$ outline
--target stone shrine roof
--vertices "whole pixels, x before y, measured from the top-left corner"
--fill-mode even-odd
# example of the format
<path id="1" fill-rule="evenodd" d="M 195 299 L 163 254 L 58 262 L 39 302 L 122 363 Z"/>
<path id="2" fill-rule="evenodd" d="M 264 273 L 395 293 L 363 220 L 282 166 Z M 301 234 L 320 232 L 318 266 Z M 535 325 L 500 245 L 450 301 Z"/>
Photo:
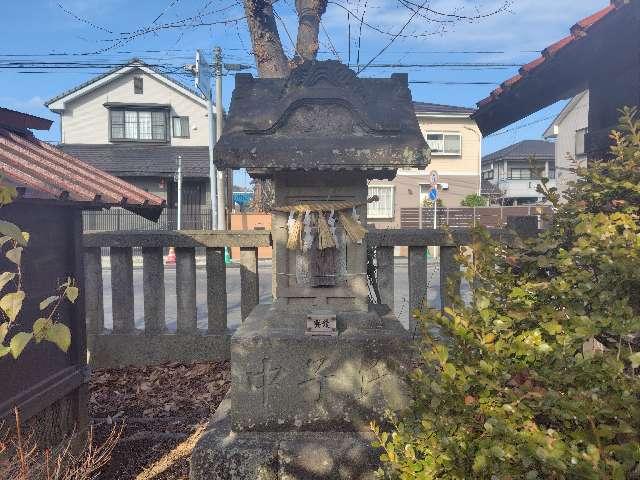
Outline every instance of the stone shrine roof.
<path id="1" fill-rule="evenodd" d="M 425 168 L 429 163 L 430 153 L 420 130 L 414 110 L 406 74 L 394 74 L 389 78 L 359 78 L 347 66 L 336 61 L 308 61 L 292 71 L 288 79 L 255 78 L 250 74 L 238 74 L 224 131 L 214 150 L 214 158 L 219 168 L 246 168 L 254 176 L 267 176 L 281 170 L 367 170 L 370 177 L 393 177 L 397 168 L 410 167 Z"/>

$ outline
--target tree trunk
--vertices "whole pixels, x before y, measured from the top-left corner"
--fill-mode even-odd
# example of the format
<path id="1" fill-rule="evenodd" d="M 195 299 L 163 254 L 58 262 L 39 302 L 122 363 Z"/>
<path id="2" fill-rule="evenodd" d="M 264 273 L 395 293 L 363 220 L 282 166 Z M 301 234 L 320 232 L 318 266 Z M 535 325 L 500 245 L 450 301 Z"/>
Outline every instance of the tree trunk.
<path id="1" fill-rule="evenodd" d="M 277 27 L 272 5 L 271 0 L 244 0 L 244 5 L 246 18 L 252 41 L 253 51 L 259 76 L 265 78 L 279 78 L 286 77 L 290 70 L 288 58 L 284 52 Z"/>
<path id="2" fill-rule="evenodd" d="M 294 59 L 295 64 L 300 63 L 306 60 L 315 60 L 319 47 L 319 29 L 321 16 L 325 13 L 327 5 L 327 0 L 296 0 L 295 4 L 298 15 L 299 22 L 296 46 L 296 55 Z"/>

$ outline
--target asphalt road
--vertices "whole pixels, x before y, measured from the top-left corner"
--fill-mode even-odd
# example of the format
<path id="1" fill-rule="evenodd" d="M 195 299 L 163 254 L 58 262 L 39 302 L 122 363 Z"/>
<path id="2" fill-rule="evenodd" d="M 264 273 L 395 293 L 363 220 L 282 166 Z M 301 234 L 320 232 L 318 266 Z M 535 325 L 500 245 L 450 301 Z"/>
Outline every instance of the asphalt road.
<path id="1" fill-rule="evenodd" d="M 405 327 L 408 328 L 408 275 L 406 259 L 398 258 L 396 262 L 395 275 L 395 310 L 398 317 Z M 227 288 L 228 324 L 230 328 L 236 328 L 240 322 L 240 268 L 228 267 L 227 272 Z M 165 267 L 165 313 L 167 325 L 170 331 L 175 331 L 176 325 L 176 297 L 175 288 L 176 284 L 175 267 Z M 206 329 L 207 324 L 206 275 L 205 267 L 198 267 L 196 277 L 197 293 L 196 298 L 197 306 L 198 328 Z M 143 313 L 142 274 L 142 268 L 134 268 L 134 309 L 136 328 L 144 328 Z M 271 303 L 271 262 L 260 262 L 259 269 L 260 303 Z M 429 263 L 429 268 L 431 281 L 427 293 L 428 305 L 439 308 L 439 279 L 438 262 Z M 105 320 L 105 327 L 111 328 L 112 324 L 111 281 L 109 268 L 104 268 L 103 273 Z"/>

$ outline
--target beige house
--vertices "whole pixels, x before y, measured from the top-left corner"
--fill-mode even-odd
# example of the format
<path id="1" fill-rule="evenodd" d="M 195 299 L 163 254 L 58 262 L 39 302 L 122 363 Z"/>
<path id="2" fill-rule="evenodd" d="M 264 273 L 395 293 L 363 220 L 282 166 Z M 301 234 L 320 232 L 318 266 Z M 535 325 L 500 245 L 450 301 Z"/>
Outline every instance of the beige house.
<path id="1" fill-rule="evenodd" d="M 423 134 L 431 150 L 431 163 L 425 170 L 409 169 L 401 169 L 393 181 L 372 180 L 369 185 L 369 195 L 378 195 L 381 201 L 368 205 L 368 220 L 378 228 L 401 228 L 402 209 L 416 208 L 426 200 L 429 188 L 429 173 L 434 170 L 439 173 L 440 197 L 444 207 L 459 207 L 462 200 L 469 194 L 480 193 L 481 146 L 482 136 L 474 120 L 470 118 L 475 109 L 419 102 L 414 102 L 414 108 Z"/>
<path id="2" fill-rule="evenodd" d="M 183 226 L 197 228 L 207 218 L 209 191 L 209 122 L 206 102 L 200 94 L 137 58 L 128 63 L 64 92 L 45 103 L 50 110 L 60 115 L 61 135 L 60 148 L 84 161 L 138 186 L 167 200 L 168 211 L 177 206 L 177 188 L 175 180 L 178 156 L 182 158 L 183 184 Z"/>

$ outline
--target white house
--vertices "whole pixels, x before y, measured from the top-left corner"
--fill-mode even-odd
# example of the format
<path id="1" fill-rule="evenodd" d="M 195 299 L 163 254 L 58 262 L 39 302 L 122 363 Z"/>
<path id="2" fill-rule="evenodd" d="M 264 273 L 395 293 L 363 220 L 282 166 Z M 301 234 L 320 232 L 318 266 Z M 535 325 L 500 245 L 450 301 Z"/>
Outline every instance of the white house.
<path id="1" fill-rule="evenodd" d="M 578 165 L 585 166 L 587 158 L 585 147 L 585 139 L 588 129 L 589 107 L 589 91 L 584 91 L 570 100 L 544 133 L 545 139 L 555 139 L 555 155 L 557 186 L 559 192 L 564 192 L 567 188 L 567 183 L 576 180 L 576 174 L 570 170 Z"/>
<path id="2" fill-rule="evenodd" d="M 543 195 L 536 191 L 542 177 L 549 178 L 549 187 L 556 187 L 555 147 L 554 143 L 542 140 L 524 140 L 482 157 L 482 180 L 497 188 L 501 193 L 501 200 L 504 205 L 514 205 L 533 204 L 543 201 Z"/>
<path id="3" fill-rule="evenodd" d="M 209 124 L 207 102 L 200 94 L 137 58 L 127 63 L 60 94 L 46 103 L 50 110 L 60 115 L 62 149 L 80 159 L 166 199 L 169 208 L 177 206 L 177 191 L 175 179 L 178 155 L 183 159 L 183 213 L 188 219 L 186 227 L 199 227 L 208 204 L 209 190 L 208 176 L 209 172 Z"/>

